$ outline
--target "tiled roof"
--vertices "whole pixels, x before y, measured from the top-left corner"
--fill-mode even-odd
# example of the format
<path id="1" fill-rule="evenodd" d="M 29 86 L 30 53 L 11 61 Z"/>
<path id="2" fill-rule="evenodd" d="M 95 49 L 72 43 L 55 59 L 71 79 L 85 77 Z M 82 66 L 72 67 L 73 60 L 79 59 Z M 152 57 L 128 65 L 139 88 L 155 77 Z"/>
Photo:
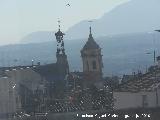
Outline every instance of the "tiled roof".
<path id="1" fill-rule="evenodd" d="M 59 65 L 55 63 L 50 64 L 44 65 L 37 67 L 33 68 L 34 71 L 38 73 L 42 76 L 46 78 L 48 81 L 53 80 L 53 81 L 56 80 L 63 80 L 65 76 L 64 70 L 63 66 Z"/>
<path id="2" fill-rule="evenodd" d="M 88 40 L 84 46 L 82 50 L 95 49 L 99 49 L 100 47 L 99 46 L 95 41 L 92 35 L 93 34 L 90 34 Z"/>
<path id="3" fill-rule="evenodd" d="M 154 90 L 157 86 L 157 84 L 160 84 L 160 71 L 155 72 L 157 73 L 152 73 L 144 74 L 142 77 L 134 79 L 135 80 L 129 80 L 129 81 L 125 83 L 120 85 L 118 89 L 114 90 L 114 91 L 118 92 L 116 91 L 121 92 L 135 92 L 146 91 L 150 91 Z"/>
<path id="4" fill-rule="evenodd" d="M 159 57 L 158 55 L 157 60 L 160 60 L 160 56 Z"/>

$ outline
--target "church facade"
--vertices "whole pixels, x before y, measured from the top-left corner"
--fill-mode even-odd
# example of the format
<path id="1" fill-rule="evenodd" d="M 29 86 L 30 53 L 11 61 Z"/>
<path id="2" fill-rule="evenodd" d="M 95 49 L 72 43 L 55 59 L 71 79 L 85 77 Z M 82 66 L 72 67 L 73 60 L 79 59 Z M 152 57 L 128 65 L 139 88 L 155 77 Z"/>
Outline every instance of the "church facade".
<path id="1" fill-rule="evenodd" d="M 83 72 L 69 72 L 69 66 L 66 53 L 65 51 L 64 42 L 63 38 L 65 34 L 61 30 L 59 24 L 59 28 L 55 35 L 57 42 L 57 47 L 56 56 L 57 60 L 56 63 L 44 65 L 20 66 L 13 67 L 7 68 L 8 70 L 4 72 L 7 78 L 8 78 L 15 82 L 16 86 L 16 93 L 15 98 L 18 97 L 18 102 L 14 104 L 15 112 L 24 111 L 28 113 L 33 112 L 42 112 L 49 108 L 52 105 L 58 105 L 65 106 L 63 100 L 67 100 L 68 104 L 72 104 L 74 109 L 83 110 L 87 109 L 88 101 L 91 109 L 97 106 L 95 109 L 103 108 L 105 102 L 105 97 L 102 90 L 100 93 L 99 91 L 103 86 L 103 71 L 102 73 L 103 66 L 101 50 L 100 46 L 97 44 L 92 35 L 92 30 L 90 26 L 88 40 L 80 52 L 81 54 L 83 65 Z M 96 87 L 95 91 L 97 92 L 97 96 L 90 94 L 90 92 L 93 87 Z M 95 99 L 89 98 L 86 101 L 85 96 L 89 95 L 95 97 Z M 104 98 L 101 102 L 101 106 L 99 102 L 97 97 Z M 67 110 L 69 109 L 65 107 L 63 111 Z M 62 101 L 61 104 L 57 99 Z M 70 89 L 69 86 L 73 86 Z M 34 104 L 34 106 L 31 105 Z"/>

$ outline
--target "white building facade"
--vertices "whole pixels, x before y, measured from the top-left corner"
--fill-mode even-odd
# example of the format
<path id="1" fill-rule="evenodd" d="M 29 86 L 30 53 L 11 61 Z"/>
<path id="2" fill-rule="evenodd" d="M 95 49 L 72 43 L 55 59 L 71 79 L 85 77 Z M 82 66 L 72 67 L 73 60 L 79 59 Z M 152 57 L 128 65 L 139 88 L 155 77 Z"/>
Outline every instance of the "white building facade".
<path id="1" fill-rule="evenodd" d="M 124 109 L 128 109 L 145 108 L 153 108 L 160 107 L 160 77 L 158 73 L 156 76 L 156 78 L 152 76 L 154 75 L 152 74 L 145 76 L 140 79 L 136 80 L 132 80 L 128 82 L 127 83 L 120 86 L 120 88 L 119 88 L 113 92 L 114 102 L 114 108 L 115 110 Z"/>
<path id="2" fill-rule="evenodd" d="M 151 108 L 160 107 L 160 89 L 158 89 L 158 96 L 157 98 L 156 91 L 146 92 L 139 92 L 135 93 L 129 92 L 113 92 L 114 102 L 114 109 L 128 109 L 132 108 L 130 109 L 135 108 Z M 158 103 L 157 101 L 158 98 Z"/>
<path id="3" fill-rule="evenodd" d="M 16 96 L 17 98 L 15 87 L 15 83 L 8 77 L 1 77 L 0 80 L 0 119 L 4 119 L 8 117 L 10 115 L 16 112 L 17 110 L 18 105 L 17 102 L 18 102 Z"/>

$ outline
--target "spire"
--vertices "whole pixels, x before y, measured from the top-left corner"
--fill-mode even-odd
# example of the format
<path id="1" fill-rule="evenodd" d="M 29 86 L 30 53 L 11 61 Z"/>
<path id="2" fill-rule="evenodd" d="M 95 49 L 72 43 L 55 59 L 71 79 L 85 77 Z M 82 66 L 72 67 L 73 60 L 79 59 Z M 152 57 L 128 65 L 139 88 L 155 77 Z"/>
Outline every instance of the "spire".
<path id="1" fill-rule="evenodd" d="M 92 30 L 90 25 L 90 31 L 89 38 L 92 38 Z"/>
<path id="2" fill-rule="evenodd" d="M 93 49 L 99 49 L 100 47 L 99 46 L 95 41 L 92 35 L 92 29 L 90 25 L 89 30 L 89 36 L 88 40 L 84 46 L 82 50 Z"/>
<path id="3" fill-rule="evenodd" d="M 92 31 L 91 27 L 89 28 L 90 30 L 89 36 L 88 40 L 93 40 Z"/>
<path id="4" fill-rule="evenodd" d="M 90 34 L 92 34 L 91 25 L 90 27 Z"/>
<path id="5" fill-rule="evenodd" d="M 64 35 L 65 35 L 61 30 L 60 22 L 61 22 L 58 18 L 58 30 L 55 34 L 56 39 L 57 43 L 57 50 L 56 54 L 57 60 L 56 64 L 59 66 L 57 70 L 58 72 L 64 74 L 62 73 L 68 74 L 69 70 L 68 60 L 67 59 L 67 55 L 65 53 L 65 49 L 64 45 L 65 47 L 64 40 Z"/>
<path id="6" fill-rule="evenodd" d="M 65 54 L 64 43 L 63 38 L 65 34 L 62 32 L 61 33 L 60 26 L 60 21 L 58 18 L 58 32 L 56 33 L 55 34 L 57 42 L 57 55 L 61 54 Z"/>
<path id="7" fill-rule="evenodd" d="M 88 21 L 90 24 L 89 31 L 90 29 L 89 38 L 89 39 L 93 39 L 92 35 L 92 31 L 91 24 L 93 21 Z"/>

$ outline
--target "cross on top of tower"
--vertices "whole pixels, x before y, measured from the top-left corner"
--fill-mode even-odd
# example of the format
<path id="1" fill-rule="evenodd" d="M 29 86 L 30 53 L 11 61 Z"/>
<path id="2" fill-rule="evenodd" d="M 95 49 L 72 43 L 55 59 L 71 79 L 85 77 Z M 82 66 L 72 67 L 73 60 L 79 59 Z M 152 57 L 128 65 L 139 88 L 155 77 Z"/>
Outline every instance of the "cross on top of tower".
<path id="1" fill-rule="evenodd" d="M 58 26 L 60 31 L 60 22 L 61 22 L 58 17 Z"/>

